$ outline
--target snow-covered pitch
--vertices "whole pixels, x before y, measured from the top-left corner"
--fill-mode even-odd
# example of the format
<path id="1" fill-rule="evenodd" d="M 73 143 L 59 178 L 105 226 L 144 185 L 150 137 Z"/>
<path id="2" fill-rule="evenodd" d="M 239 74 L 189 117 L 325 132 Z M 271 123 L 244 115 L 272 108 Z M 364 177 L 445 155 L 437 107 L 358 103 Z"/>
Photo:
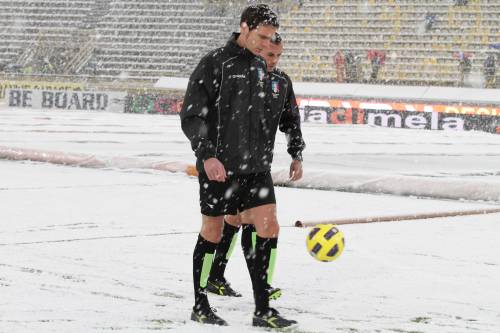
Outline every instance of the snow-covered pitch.
<path id="1" fill-rule="evenodd" d="M 355 332 L 500 333 L 500 214 L 467 216 L 396 222 L 344 225 L 340 227 L 346 238 L 346 249 L 339 259 L 330 263 L 321 263 L 310 257 L 305 248 L 306 229 L 292 228 L 294 221 L 493 208 L 500 206 L 500 136 L 486 133 L 406 130 L 361 126 L 336 126 L 305 123 L 303 127 L 307 148 L 304 154 L 305 178 L 300 188 L 277 187 L 278 215 L 281 226 L 274 285 L 283 289 L 283 297 L 272 304 L 285 315 L 298 320 L 301 332 Z M 82 168 L 31 162 L 0 160 L 0 332 L 148 332 L 152 331 L 189 332 L 261 332 L 251 327 L 253 301 L 249 278 L 241 251 L 236 250 L 228 265 L 227 277 L 235 289 L 243 293 L 243 298 L 210 297 L 211 303 L 231 326 L 224 328 L 202 326 L 189 320 L 193 297 L 191 259 L 200 223 L 197 179 L 183 174 L 140 168 Z M 0 109 L 0 146 L 89 154 L 105 159 L 126 157 L 139 160 L 193 163 L 194 156 L 175 116 L 118 114 L 8 109 Z M 286 170 L 289 164 L 284 137 L 278 132 L 274 171 Z M 340 191 L 306 188 L 315 185 Z"/>

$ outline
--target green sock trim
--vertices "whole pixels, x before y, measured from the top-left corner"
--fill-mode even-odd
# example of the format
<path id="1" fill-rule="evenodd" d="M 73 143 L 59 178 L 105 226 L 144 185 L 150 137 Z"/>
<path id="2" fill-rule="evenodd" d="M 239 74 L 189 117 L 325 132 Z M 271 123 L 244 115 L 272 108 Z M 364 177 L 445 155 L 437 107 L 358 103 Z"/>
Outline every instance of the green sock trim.
<path id="1" fill-rule="evenodd" d="M 251 239 L 252 243 L 252 249 L 255 254 L 256 245 L 256 242 L 257 232 L 255 231 L 253 232 L 252 233 Z"/>
<path id="2" fill-rule="evenodd" d="M 228 261 L 232 254 L 237 241 L 238 235 L 238 233 L 235 233 L 232 238 L 230 245 L 230 246 L 226 255 L 226 261 L 227 259 Z"/>
<path id="3" fill-rule="evenodd" d="M 267 282 L 270 286 L 272 284 L 273 276 L 274 273 L 276 260 L 277 250 L 276 248 L 272 249 L 271 248 L 271 252 L 269 264 L 267 271 Z"/>
<path id="4" fill-rule="evenodd" d="M 203 263 L 202 268 L 200 280 L 200 287 L 205 288 L 207 285 L 208 280 L 210 273 L 214 257 L 214 253 L 206 253 L 203 259 Z"/>

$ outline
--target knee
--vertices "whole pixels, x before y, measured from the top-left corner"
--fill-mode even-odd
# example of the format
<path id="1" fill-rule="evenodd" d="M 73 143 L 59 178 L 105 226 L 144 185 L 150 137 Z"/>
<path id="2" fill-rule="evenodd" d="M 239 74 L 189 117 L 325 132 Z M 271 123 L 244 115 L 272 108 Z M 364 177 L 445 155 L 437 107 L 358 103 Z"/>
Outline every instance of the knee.
<path id="1" fill-rule="evenodd" d="M 200 233 L 203 237 L 205 239 L 213 243 L 219 243 L 221 239 L 222 235 L 222 228 L 223 226 L 222 221 L 218 222 L 219 221 L 204 221 L 202 225 L 202 227 Z"/>
<path id="2" fill-rule="evenodd" d="M 222 235 L 221 228 L 215 228 L 212 226 L 208 226 L 204 225 L 201 231 L 201 235 L 207 240 L 213 243 L 219 243 Z"/>
<path id="3" fill-rule="evenodd" d="M 263 223 L 261 224 L 261 228 L 257 229 L 257 233 L 260 237 L 267 238 L 277 238 L 279 234 L 279 230 L 280 228 L 276 218 L 272 218 L 268 219 L 264 219 Z"/>
<path id="4" fill-rule="evenodd" d="M 233 226 L 238 227 L 242 224 L 241 219 L 239 214 L 237 215 L 226 215 L 224 218 L 227 223 Z"/>
<path id="5" fill-rule="evenodd" d="M 277 221 L 276 220 L 270 230 L 270 234 L 269 238 L 277 238 L 279 234 L 280 228 L 280 227 Z"/>

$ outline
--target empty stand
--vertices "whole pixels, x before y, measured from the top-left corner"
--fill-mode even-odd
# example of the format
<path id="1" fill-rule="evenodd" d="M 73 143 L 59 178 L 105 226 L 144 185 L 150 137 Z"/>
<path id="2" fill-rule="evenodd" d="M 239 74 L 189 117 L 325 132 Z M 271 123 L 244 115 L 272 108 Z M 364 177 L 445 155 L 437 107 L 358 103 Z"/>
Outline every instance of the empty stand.
<path id="1" fill-rule="evenodd" d="M 349 51 L 362 58 L 363 79 L 368 82 L 371 66 L 366 53 L 371 49 L 384 51 L 387 56 L 378 77 L 379 82 L 411 84 L 421 85 L 425 84 L 456 85 L 460 82 L 459 66 L 455 53 L 462 52 L 471 53 L 472 66 L 471 79 L 480 79 L 483 61 L 486 57 L 489 44 L 500 41 L 500 2 L 489 0 L 471 0 L 467 6 L 454 6 L 452 1 L 372 0 L 311 0 L 303 2 L 302 6 L 295 6 L 287 15 L 282 17 L 282 25 L 280 29 L 286 40 L 286 50 L 281 61 L 281 67 L 292 74 L 293 79 L 301 81 L 335 81 L 337 76 L 334 61 L 334 55 L 338 50 Z M 436 20 L 430 31 L 425 31 L 425 17 L 427 13 L 435 14 Z"/>
<path id="2" fill-rule="evenodd" d="M 231 31 L 237 29 L 238 17 L 245 1 L 228 2 L 213 0 L 87 0 L 0 0 L 0 64 L 16 64 L 25 72 L 87 75 L 103 77 L 136 78 L 156 78 L 162 76 L 188 76 L 201 57 L 209 50 L 225 43 Z M 335 82 L 337 78 L 333 55 L 339 50 L 351 52 L 358 60 L 358 81 L 370 82 L 371 65 L 366 55 L 370 49 L 386 52 L 386 60 L 379 73 L 377 82 L 424 85 L 457 85 L 461 81 L 457 52 L 471 53 L 472 66 L 471 79 L 481 80 L 482 65 L 491 44 L 500 42 L 500 2 L 495 0 L 470 0 L 467 6 L 454 6 L 452 0 L 302 0 L 275 1 L 280 4 L 281 32 L 285 38 L 286 48 L 280 66 L 297 81 L 312 81 Z M 428 32 L 425 28 L 425 17 L 429 12 L 435 16 L 433 27 Z"/>
<path id="3" fill-rule="evenodd" d="M 153 1 L 119 0 L 114 2 L 108 16 L 97 25 L 97 44 L 92 65 L 96 72 L 100 74 L 128 77 L 188 76 L 203 54 L 211 48 L 220 45 L 222 40 L 227 39 L 228 21 L 225 17 L 217 16 L 207 9 L 202 1 Z"/>

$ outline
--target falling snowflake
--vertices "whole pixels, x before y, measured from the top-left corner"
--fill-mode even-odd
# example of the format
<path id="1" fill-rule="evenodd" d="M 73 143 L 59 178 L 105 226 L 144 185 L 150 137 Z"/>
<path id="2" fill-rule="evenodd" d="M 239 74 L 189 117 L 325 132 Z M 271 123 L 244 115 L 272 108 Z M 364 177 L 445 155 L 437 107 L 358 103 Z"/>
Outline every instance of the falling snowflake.
<path id="1" fill-rule="evenodd" d="M 228 199 L 232 196 L 233 192 L 233 188 L 228 188 L 230 189 L 227 189 L 224 195 L 224 198 L 227 199 Z"/>
<path id="2" fill-rule="evenodd" d="M 264 187 L 260 189 L 258 194 L 259 198 L 261 198 L 262 199 L 267 197 L 269 193 L 269 188 L 265 187 Z"/>

